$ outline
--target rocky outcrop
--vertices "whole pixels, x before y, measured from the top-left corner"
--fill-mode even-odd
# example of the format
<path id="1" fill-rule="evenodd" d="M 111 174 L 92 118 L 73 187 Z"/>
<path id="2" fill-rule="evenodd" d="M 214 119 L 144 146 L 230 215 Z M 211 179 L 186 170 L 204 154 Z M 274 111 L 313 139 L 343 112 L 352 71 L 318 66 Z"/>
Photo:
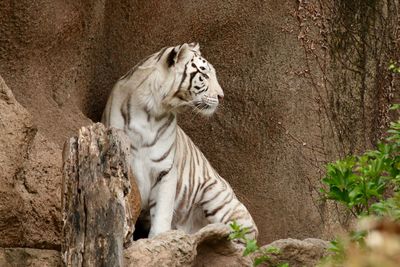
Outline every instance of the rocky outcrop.
<path id="1" fill-rule="evenodd" d="M 0 188 L 0 236 L 2 237 L 1 244 L 6 246 L 21 238 L 23 234 L 21 230 L 23 222 L 22 218 L 23 212 L 19 209 L 22 198 L 15 193 L 14 183 L 14 179 L 19 171 L 21 166 L 24 161 L 28 149 L 28 145 L 32 140 L 36 130 L 33 126 L 29 113 L 17 103 L 11 92 L 2 79 L 0 79 L 0 112 L 1 116 L 0 139 L 0 181 L 2 185 Z"/>
<path id="2" fill-rule="evenodd" d="M 152 239 L 141 239 L 135 242 L 128 248 L 124 252 L 124 266 L 193 266 L 234 267 L 251 266 L 251 257 L 242 257 L 242 250 L 227 239 L 230 230 L 225 225 L 208 225 L 195 234 L 188 235 L 180 231 L 170 231 L 159 235 Z M 271 262 L 273 264 L 288 262 L 291 267 L 295 267 L 314 266 L 325 253 L 327 245 L 326 241 L 315 239 L 298 240 L 292 239 L 277 240 L 267 246 L 274 246 L 280 249 L 281 253 L 272 257 Z M 25 249 L 16 248 L 18 249 L 0 249 L 0 266 L 14 266 L 20 262 L 27 263 L 20 266 L 57 266 L 60 262 L 60 253 L 56 251 Z"/>
<path id="3" fill-rule="evenodd" d="M 0 190 L 0 247 L 19 246 L 50 248 L 55 248 L 59 247 L 61 220 L 60 202 L 61 166 L 61 150 L 53 143 L 46 140 L 33 124 L 31 115 L 15 99 L 11 91 L 0 76 L 0 181 L 1 185 Z"/>
<path id="4" fill-rule="evenodd" d="M 272 246 L 279 249 L 280 253 L 275 255 L 271 255 L 271 261 L 272 265 L 282 263 L 289 263 L 289 266 L 311 266 L 316 266 L 318 262 L 320 262 L 321 258 L 327 255 L 327 249 L 329 245 L 329 242 L 320 239 L 310 238 L 302 240 L 294 239 L 288 238 L 290 239 L 283 239 L 275 241 L 270 244 L 263 247 L 263 248 L 267 248 Z"/>
<path id="5" fill-rule="evenodd" d="M 248 266 L 251 260 L 241 257 L 241 251 L 236 248 L 227 238 L 229 234 L 229 229 L 224 225 L 209 225 L 192 235 L 188 235 L 180 231 L 172 231 L 161 234 L 152 239 L 141 239 L 137 241 L 125 251 L 125 263 L 129 266 L 222 266 Z"/>

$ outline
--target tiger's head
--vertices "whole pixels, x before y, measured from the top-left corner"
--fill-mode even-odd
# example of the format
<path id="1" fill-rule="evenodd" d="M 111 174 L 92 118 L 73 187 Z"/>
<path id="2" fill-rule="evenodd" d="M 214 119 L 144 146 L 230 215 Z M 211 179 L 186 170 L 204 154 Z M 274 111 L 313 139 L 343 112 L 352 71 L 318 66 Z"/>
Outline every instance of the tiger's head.
<path id="1" fill-rule="evenodd" d="M 205 58 L 201 56 L 199 43 L 185 44 L 178 46 L 165 48 L 158 52 L 158 61 L 163 61 L 163 71 L 168 78 L 164 84 L 164 92 L 162 104 L 170 109 L 174 109 L 179 110 L 180 107 L 191 107 L 204 115 L 208 116 L 213 114 L 222 100 L 224 96 L 223 90 L 218 82 L 215 69 Z"/>

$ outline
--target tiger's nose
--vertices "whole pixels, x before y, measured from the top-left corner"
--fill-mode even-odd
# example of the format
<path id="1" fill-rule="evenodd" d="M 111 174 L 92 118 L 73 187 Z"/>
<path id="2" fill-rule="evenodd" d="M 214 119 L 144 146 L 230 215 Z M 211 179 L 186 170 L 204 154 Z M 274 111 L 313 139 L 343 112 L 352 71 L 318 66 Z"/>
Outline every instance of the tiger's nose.
<path id="1" fill-rule="evenodd" d="M 219 102 L 223 102 L 222 101 L 224 97 L 224 95 L 219 94 L 217 97 Z"/>

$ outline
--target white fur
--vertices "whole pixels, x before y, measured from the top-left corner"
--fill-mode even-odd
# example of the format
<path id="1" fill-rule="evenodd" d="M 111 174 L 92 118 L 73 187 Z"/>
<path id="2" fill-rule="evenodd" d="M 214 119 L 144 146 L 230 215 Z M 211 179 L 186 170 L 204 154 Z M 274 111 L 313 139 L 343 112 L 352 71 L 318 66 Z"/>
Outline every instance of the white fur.
<path id="1" fill-rule="evenodd" d="M 229 184 L 218 175 L 195 145 L 176 123 L 176 115 L 183 105 L 196 109 L 204 115 L 211 115 L 216 109 L 223 96 L 222 90 L 217 80 L 214 68 L 205 59 L 200 56 L 199 46 L 194 44 L 180 46 L 164 49 L 153 55 L 141 65 L 137 67 L 119 80 L 114 87 L 103 115 L 103 122 L 108 126 L 124 129 L 130 138 L 132 146 L 132 166 L 137 182 L 141 196 L 142 204 L 142 210 L 150 210 L 151 224 L 149 237 L 171 229 L 181 229 L 189 233 L 195 232 L 207 223 L 220 222 L 228 223 L 231 217 L 237 219 L 240 223 L 253 229 L 253 235 L 257 236 L 257 229 L 249 213 L 243 204 L 238 201 Z M 168 55 L 174 55 L 173 63 L 170 67 Z M 191 194 L 181 193 L 189 187 Z M 191 79 L 184 78 L 188 75 L 192 75 Z M 177 97 L 178 92 L 181 96 Z M 214 185 L 208 188 L 210 184 Z"/>

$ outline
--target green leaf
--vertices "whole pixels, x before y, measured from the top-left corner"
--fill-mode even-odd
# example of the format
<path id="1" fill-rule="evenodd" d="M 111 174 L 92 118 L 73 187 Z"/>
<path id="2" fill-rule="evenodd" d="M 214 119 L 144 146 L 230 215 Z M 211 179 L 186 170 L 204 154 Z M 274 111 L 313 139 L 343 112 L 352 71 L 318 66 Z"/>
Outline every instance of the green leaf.
<path id="1" fill-rule="evenodd" d="M 267 247 L 264 251 L 264 253 L 273 254 L 280 254 L 280 249 L 276 247 L 272 246 Z"/>
<path id="2" fill-rule="evenodd" d="M 240 225 L 238 224 L 237 223 L 235 219 L 233 222 L 228 225 L 232 228 L 233 231 L 240 231 Z"/>
<path id="3" fill-rule="evenodd" d="M 247 241 L 245 249 L 243 253 L 243 256 L 246 256 L 252 253 L 253 253 L 259 249 L 258 244 L 257 246 L 257 241 L 253 239 Z"/>
<path id="4" fill-rule="evenodd" d="M 351 231 L 350 233 L 350 237 L 352 241 L 355 241 L 359 243 L 359 244 L 364 243 L 364 240 L 367 234 L 367 231 Z"/>
<path id="5" fill-rule="evenodd" d="M 243 237 L 239 234 L 241 233 L 235 232 L 233 232 L 229 234 L 228 238 L 229 240 L 233 240 L 242 238 Z"/>
<path id="6" fill-rule="evenodd" d="M 243 227 L 240 225 L 235 221 L 233 221 L 233 222 L 229 224 L 232 230 L 228 237 L 229 240 L 233 240 L 237 239 L 239 240 L 246 241 L 246 235 L 250 230 L 250 228 L 248 227 Z"/>
<path id="7" fill-rule="evenodd" d="M 388 70 L 389 70 L 395 73 L 400 73 L 400 67 L 395 64 L 396 63 L 392 63 L 388 66 Z"/>
<path id="8" fill-rule="evenodd" d="M 339 239 L 334 239 L 336 240 L 332 240 L 329 244 L 328 250 L 335 253 L 343 253 L 344 249 L 344 247 L 342 241 Z"/>
<path id="9" fill-rule="evenodd" d="M 394 104 L 392 105 L 391 105 L 389 109 L 391 110 L 395 110 L 400 109 L 400 104 Z"/>
<path id="10" fill-rule="evenodd" d="M 258 257 L 257 257 L 254 259 L 253 266 L 257 266 L 271 259 L 270 258 L 268 255 L 263 255 Z"/>

